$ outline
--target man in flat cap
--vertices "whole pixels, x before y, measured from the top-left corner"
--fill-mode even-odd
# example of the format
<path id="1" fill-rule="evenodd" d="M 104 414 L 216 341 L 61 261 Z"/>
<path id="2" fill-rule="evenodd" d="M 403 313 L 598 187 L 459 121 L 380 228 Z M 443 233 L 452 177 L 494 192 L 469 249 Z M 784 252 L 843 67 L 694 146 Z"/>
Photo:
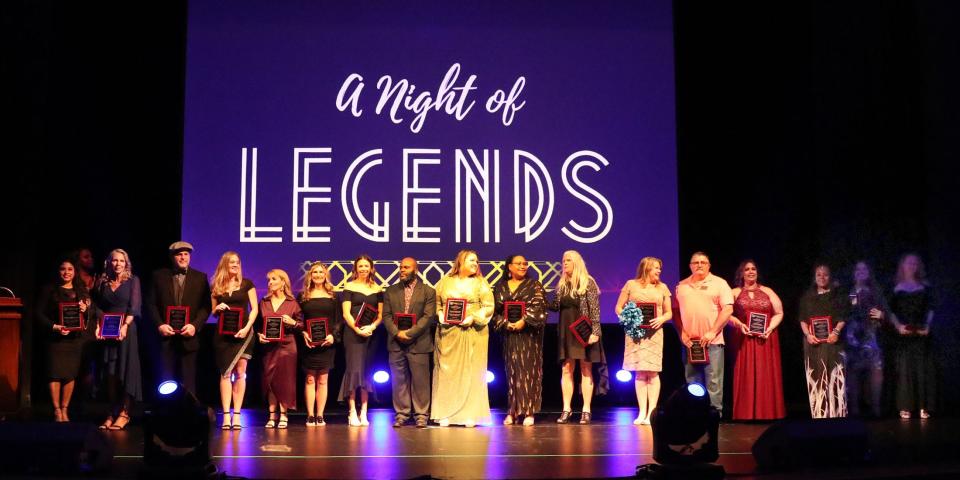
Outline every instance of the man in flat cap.
<path id="1" fill-rule="evenodd" d="M 189 267 L 193 246 L 185 241 L 179 241 L 168 246 L 172 266 L 156 270 L 152 276 L 152 285 L 147 305 L 160 334 L 163 374 L 162 380 L 178 379 L 188 391 L 196 393 L 196 364 L 200 330 L 209 316 L 211 307 L 211 296 L 207 274 Z"/>

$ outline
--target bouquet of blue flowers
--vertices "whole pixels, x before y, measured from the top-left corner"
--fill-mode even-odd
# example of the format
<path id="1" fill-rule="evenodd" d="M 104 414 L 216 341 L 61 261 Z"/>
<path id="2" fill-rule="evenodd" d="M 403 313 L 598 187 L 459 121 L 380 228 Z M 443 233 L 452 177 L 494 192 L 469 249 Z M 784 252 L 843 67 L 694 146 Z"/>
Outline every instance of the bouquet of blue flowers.
<path id="1" fill-rule="evenodd" d="M 650 334 L 649 329 L 641 328 L 640 326 L 643 320 L 643 314 L 633 301 L 628 301 L 621 311 L 619 318 L 619 324 L 624 327 L 626 335 L 634 339 L 640 339 L 644 338 Z"/>

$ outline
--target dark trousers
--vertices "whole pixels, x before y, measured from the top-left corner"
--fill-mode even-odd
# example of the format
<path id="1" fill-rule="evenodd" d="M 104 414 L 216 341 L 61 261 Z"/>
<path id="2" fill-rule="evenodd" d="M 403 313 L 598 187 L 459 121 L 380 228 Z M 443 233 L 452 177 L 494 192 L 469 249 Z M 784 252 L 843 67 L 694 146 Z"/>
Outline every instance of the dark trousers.
<path id="1" fill-rule="evenodd" d="M 406 420 L 412 416 L 419 417 L 428 417 L 430 408 L 431 386 L 430 369 L 429 365 L 430 353 L 411 353 L 407 351 L 389 351 L 389 358 L 392 380 L 392 398 L 397 417 Z"/>
<path id="2" fill-rule="evenodd" d="M 186 351 L 183 347 L 182 343 L 176 339 L 172 339 L 161 342 L 162 372 L 163 376 L 161 381 L 172 379 L 178 380 L 190 392 L 196 394 L 196 373 L 197 351 Z"/>

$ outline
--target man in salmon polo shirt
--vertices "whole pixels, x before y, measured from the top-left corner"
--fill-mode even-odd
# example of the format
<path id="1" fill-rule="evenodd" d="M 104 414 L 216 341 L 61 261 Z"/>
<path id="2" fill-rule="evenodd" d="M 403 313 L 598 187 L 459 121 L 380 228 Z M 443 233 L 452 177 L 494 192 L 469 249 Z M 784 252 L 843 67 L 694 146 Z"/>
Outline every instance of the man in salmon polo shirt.
<path id="1" fill-rule="evenodd" d="M 684 352 L 685 374 L 687 382 L 698 382 L 705 385 L 712 405 L 718 412 L 722 412 L 724 364 L 724 348 L 723 329 L 732 313 L 734 300 L 731 289 L 726 281 L 710 273 L 710 264 L 708 256 L 702 252 L 697 252 L 692 255 L 690 262 L 691 276 L 681 281 L 676 288 L 676 296 L 681 314 L 679 319 L 682 342 L 685 346 Z M 708 364 L 692 364 L 686 359 L 693 339 L 698 339 L 707 351 Z"/>

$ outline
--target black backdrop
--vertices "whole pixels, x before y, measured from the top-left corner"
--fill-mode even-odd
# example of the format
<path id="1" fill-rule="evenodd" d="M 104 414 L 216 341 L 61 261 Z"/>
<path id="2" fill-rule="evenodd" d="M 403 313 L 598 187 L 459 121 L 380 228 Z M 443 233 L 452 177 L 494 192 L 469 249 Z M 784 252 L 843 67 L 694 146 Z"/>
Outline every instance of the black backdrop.
<path id="1" fill-rule="evenodd" d="M 756 258 L 766 282 L 783 297 L 787 314 L 782 339 L 785 389 L 791 413 L 803 415 L 806 408 L 799 335 L 795 325 L 796 299 L 809 284 L 811 263 L 820 258 L 831 262 L 842 281 L 849 278 L 850 265 L 859 257 L 873 261 L 883 284 L 890 284 L 897 257 L 908 249 L 922 254 L 941 297 L 935 330 L 943 368 L 957 364 L 956 299 L 956 243 L 957 135 L 960 131 L 958 6 L 946 1 L 780 2 L 674 2 L 681 257 L 700 249 L 711 254 L 714 272 L 729 279 L 741 258 Z M 80 245 L 90 246 L 99 258 L 116 245 L 128 250 L 141 277 L 165 261 L 165 247 L 179 237 L 180 190 L 186 11 L 185 2 L 84 2 L 18 0 L 1 7 L 4 53 L 0 57 L 0 72 L 11 85 L 3 99 L 5 126 L 0 174 L 0 285 L 11 287 L 30 304 L 37 286 L 53 274 L 57 255 Z M 956 369 L 941 368 L 945 411 L 955 412 L 959 395 Z M 46 401 L 41 375 L 27 368 L 38 401 Z M 607 346 L 615 368 L 621 340 L 612 334 Z M 669 366 L 663 378 L 669 387 L 680 382 L 676 368 Z M 631 402 L 629 389 L 609 398 L 616 402 Z M 549 368 L 545 382 L 556 386 L 556 368 Z M 546 388 L 547 403 L 558 388 Z M 34 345 L 28 329 L 26 347 Z"/>

